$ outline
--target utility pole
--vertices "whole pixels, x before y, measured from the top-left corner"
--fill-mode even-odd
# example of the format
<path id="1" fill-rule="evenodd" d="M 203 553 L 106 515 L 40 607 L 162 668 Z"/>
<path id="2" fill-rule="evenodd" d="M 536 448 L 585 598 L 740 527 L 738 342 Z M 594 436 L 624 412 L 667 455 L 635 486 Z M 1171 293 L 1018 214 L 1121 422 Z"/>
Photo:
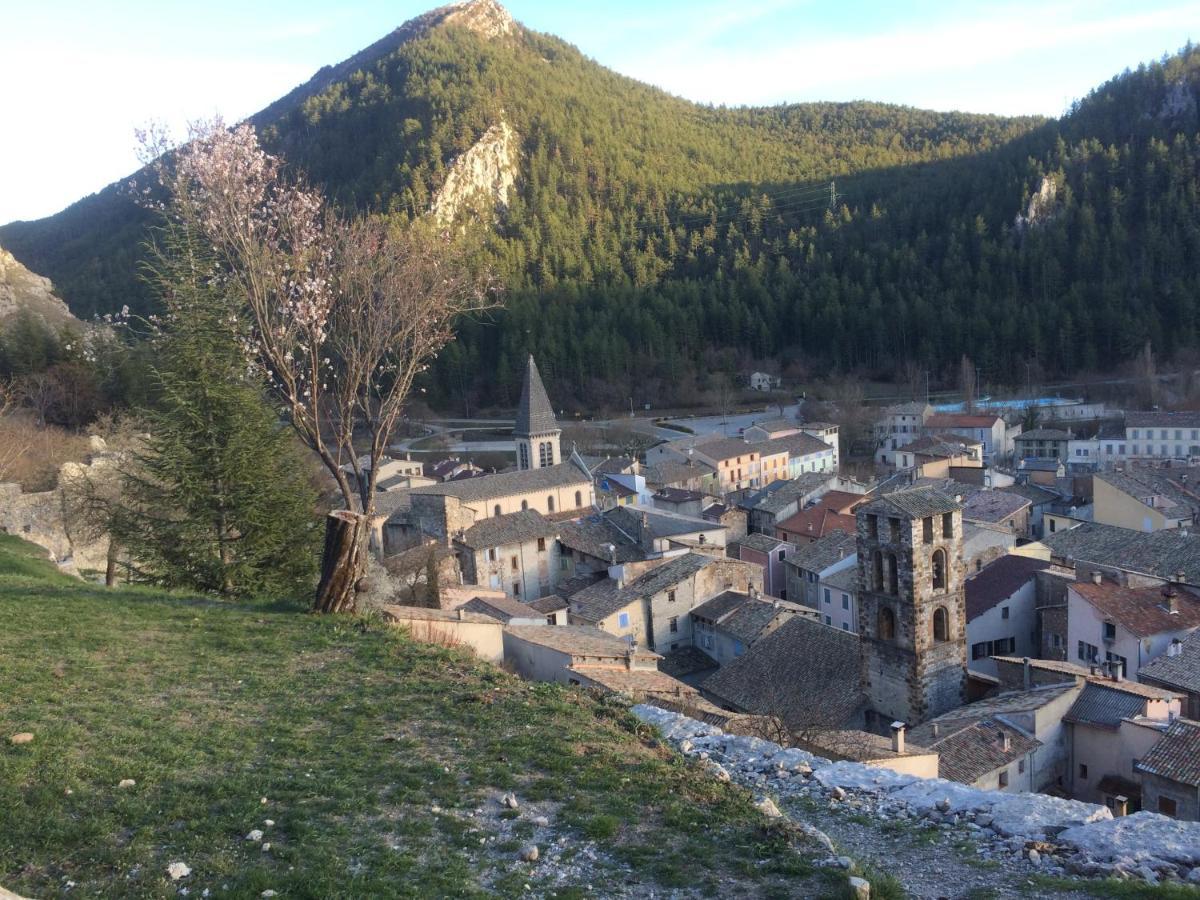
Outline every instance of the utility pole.
<path id="1" fill-rule="evenodd" d="M 829 208 L 831 212 L 835 209 L 837 197 L 836 193 L 835 180 L 831 180 L 830 185 L 830 191 Z"/>

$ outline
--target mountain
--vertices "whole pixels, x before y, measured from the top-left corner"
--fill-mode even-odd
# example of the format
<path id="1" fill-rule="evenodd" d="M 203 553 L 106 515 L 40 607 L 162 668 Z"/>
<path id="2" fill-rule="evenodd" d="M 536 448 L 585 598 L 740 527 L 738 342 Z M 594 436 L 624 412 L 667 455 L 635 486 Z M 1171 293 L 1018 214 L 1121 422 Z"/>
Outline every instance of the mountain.
<path id="1" fill-rule="evenodd" d="M 487 323 L 469 322 L 435 367 L 429 387 L 434 400 L 515 403 L 526 352 L 535 351 L 560 403 L 685 402 L 719 373 L 771 358 L 800 374 L 855 369 L 887 375 L 908 364 L 949 371 L 965 351 L 981 365 L 985 381 L 1018 382 L 1029 360 L 1049 372 L 1067 372 L 1129 357 L 1149 339 L 1164 355 L 1197 345 L 1200 265 L 1196 216 L 1200 53 L 1194 49 L 1114 78 L 1055 121 L 933 112 L 866 102 L 726 109 L 690 103 L 605 69 L 563 41 L 520 27 L 494 0 L 475 0 L 420 16 L 350 59 L 328 68 L 251 118 L 266 145 L 303 171 L 342 207 L 481 224 L 483 251 L 508 283 L 507 308 Z M 19 259 L 54 278 L 71 307 L 82 314 L 148 304 L 135 272 L 145 217 L 115 184 L 46 219 L 3 226 L 0 239 Z"/>

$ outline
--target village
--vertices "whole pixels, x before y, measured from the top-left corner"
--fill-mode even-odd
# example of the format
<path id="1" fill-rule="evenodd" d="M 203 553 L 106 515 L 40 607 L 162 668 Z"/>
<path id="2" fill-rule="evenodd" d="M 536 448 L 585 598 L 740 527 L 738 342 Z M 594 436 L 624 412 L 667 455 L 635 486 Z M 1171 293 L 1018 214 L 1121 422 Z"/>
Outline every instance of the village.
<path id="1" fill-rule="evenodd" d="M 407 585 L 407 597 L 382 607 L 388 617 L 422 639 L 460 644 L 526 678 L 600 689 L 829 757 L 1009 793 L 1034 792 L 1103 805 L 1119 817 L 1142 809 L 1189 822 L 1200 818 L 1200 555 L 1193 535 L 1200 495 L 1189 489 L 1190 461 L 1200 454 L 1200 414 L 1128 413 L 1123 432 L 1082 440 L 1071 436 L 1081 419 L 1112 415 L 1096 405 L 1063 405 L 1063 419 L 1027 432 L 995 412 L 945 413 L 919 402 L 886 408 L 876 426 L 879 477 L 867 482 L 840 474 L 837 424 L 764 417 L 734 436 L 701 433 L 660 442 L 640 458 L 587 458 L 563 444 L 548 390 L 530 356 L 513 434 L 516 469 L 488 474 L 455 459 L 429 466 L 403 459 L 386 462 L 372 540 L 388 571 Z"/>

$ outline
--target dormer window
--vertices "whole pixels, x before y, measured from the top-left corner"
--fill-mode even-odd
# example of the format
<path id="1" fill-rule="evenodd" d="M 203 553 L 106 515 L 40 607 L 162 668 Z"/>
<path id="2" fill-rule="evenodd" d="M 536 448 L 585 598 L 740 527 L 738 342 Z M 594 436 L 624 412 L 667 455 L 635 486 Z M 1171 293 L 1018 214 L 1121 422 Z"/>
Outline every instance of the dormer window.
<path id="1" fill-rule="evenodd" d="M 1114 622 L 1105 622 L 1103 626 L 1104 632 L 1104 639 L 1107 641 L 1115 641 L 1116 637 L 1116 626 Z"/>

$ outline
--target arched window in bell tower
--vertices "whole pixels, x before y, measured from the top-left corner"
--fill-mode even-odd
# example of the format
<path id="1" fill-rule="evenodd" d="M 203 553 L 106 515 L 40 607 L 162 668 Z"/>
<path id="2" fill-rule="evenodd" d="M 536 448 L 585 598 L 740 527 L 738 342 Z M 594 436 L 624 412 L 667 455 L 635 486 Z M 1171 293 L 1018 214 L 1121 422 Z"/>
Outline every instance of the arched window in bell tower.
<path id="1" fill-rule="evenodd" d="M 887 554 L 888 577 L 887 592 L 894 595 L 899 594 L 899 588 L 898 565 L 896 555 L 892 553 Z"/>
<path id="2" fill-rule="evenodd" d="M 884 591 L 884 585 L 883 562 L 882 555 L 879 550 L 872 551 L 872 588 L 877 591 Z"/>
<path id="3" fill-rule="evenodd" d="M 945 607 L 939 607 L 934 611 L 933 620 L 933 638 L 935 642 L 944 642 L 948 640 L 948 614 Z"/>
<path id="4" fill-rule="evenodd" d="M 880 607 L 878 615 L 878 624 L 877 631 L 879 640 L 894 640 L 895 636 L 895 617 L 893 611 L 887 607 Z"/>
<path id="5" fill-rule="evenodd" d="M 946 590 L 946 555 L 944 550 L 940 548 L 933 552 L 931 565 L 932 575 L 932 588 L 936 591 Z"/>

